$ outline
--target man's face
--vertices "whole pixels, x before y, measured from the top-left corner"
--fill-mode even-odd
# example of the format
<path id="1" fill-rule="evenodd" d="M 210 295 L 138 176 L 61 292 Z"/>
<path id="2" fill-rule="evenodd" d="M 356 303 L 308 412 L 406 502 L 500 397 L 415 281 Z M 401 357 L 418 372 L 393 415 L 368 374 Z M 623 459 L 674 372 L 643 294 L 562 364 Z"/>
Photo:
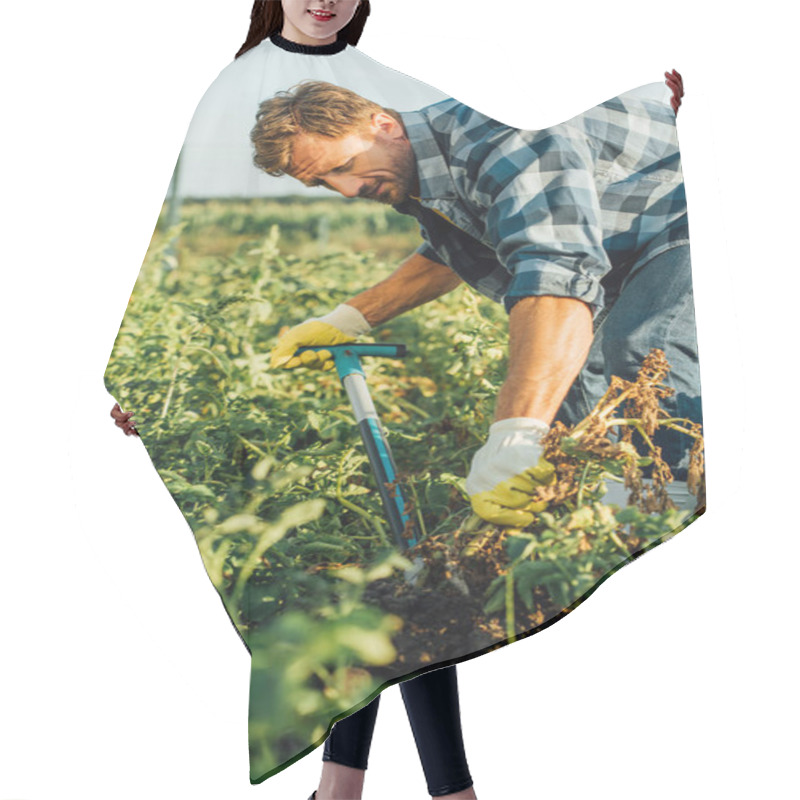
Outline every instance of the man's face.
<path id="1" fill-rule="evenodd" d="M 387 204 L 397 204 L 418 190 L 418 181 L 413 151 L 401 125 L 390 114 L 378 113 L 373 116 L 368 130 L 336 139 L 302 133 L 296 136 L 292 150 L 292 163 L 288 173 L 308 186 L 325 185 L 347 197 L 363 197 Z"/>

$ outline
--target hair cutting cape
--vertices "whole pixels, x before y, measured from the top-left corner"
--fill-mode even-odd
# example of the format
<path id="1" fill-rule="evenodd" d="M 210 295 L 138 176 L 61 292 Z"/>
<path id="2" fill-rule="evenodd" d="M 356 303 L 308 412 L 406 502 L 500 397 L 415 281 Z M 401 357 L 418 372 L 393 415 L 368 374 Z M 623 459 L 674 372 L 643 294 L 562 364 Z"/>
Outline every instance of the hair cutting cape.
<path id="1" fill-rule="evenodd" d="M 223 69 L 197 106 L 104 374 L 105 386 L 124 409 L 134 412 L 141 441 L 195 536 L 207 573 L 252 660 L 249 714 L 250 782 L 260 783 L 323 744 L 334 722 L 358 710 L 389 685 L 487 653 L 539 631 L 571 612 L 617 569 L 686 527 L 705 509 L 700 403 L 684 190 L 669 88 L 651 83 L 542 131 L 526 131 L 491 118 L 343 43 L 309 49 L 273 35 Z M 509 362 L 509 317 L 517 303 L 539 295 L 578 298 L 591 309 L 595 331 L 593 347 L 544 442 L 553 477 L 529 499 L 530 523 L 514 528 L 489 522 L 474 512 L 464 483 L 473 457 L 485 441 Z M 267 172 L 256 164 L 252 132 L 261 103 L 306 81 L 323 81 L 399 113 L 418 188 L 393 204 Z M 410 257 L 427 257 L 431 270 L 446 266 L 463 280 L 452 290 L 419 305 L 417 284 L 393 290 L 407 296 L 407 309 L 352 340 L 385 348 L 338 348 L 336 369 L 271 366 L 270 353 L 287 330 L 334 309 L 389 276 Z"/>

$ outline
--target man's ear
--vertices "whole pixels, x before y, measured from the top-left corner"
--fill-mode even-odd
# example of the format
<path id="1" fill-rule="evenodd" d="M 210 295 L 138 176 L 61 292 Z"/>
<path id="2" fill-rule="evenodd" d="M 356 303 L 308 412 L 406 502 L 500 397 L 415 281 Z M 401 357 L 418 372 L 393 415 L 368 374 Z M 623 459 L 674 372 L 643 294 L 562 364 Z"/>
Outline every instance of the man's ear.
<path id="1" fill-rule="evenodd" d="M 384 111 L 372 114 L 372 127 L 374 132 L 381 131 L 385 134 L 393 138 L 399 138 L 405 135 L 403 127 L 394 116 Z"/>

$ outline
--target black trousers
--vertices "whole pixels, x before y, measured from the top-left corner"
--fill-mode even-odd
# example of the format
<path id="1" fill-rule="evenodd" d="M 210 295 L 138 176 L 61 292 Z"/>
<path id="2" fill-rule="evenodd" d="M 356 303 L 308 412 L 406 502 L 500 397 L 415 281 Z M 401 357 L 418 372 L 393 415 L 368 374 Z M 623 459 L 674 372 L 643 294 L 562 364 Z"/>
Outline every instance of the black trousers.
<path id="1" fill-rule="evenodd" d="M 462 735 L 456 669 L 455 665 L 429 672 L 399 684 L 425 776 L 429 793 L 433 797 L 460 791 L 473 785 L 467 762 Z M 366 770 L 381 694 L 371 702 L 353 714 L 335 723 L 324 747 L 322 759 L 360 769 Z"/>

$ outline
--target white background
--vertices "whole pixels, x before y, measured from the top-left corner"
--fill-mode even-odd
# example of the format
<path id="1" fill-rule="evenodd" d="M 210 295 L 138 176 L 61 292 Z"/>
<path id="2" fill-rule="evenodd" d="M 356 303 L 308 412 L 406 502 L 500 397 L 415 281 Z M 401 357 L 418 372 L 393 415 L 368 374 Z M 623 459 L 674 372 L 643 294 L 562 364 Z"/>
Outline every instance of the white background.
<path id="1" fill-rule="evenodd" d="M 480 800 L 535 798 L 614 800 L 796 797 L 796 673 L 797 489 L 797 399 L 789 378 L 796 371 L 797 175 L 796 94 L 789 21 L 777 3 L 623 2 L 528 3 L 515 0 L 376 0 L 359 47 L 367 54 L 512 125 L 535 128 L 557 123 L 631 88 L 660 79 L 667 67 L 682 71 L 687 89 L 678 124 L 690 217 L 707 442 L 709 512 L 687 530 L 612 577 L 567 618 L 534 636 L 458 666 L 462 716 L 469 761 Z M 102 376 L 193 111 L 206 88 L 232 59 L 249 29 L 250 0 L 115 3 L 81 0 L 5 5 L 2 12 L 3 106 L 3 462 L 2 538 L 0 548 L 0 799 L 265 798 L 305 800 L 318 783 L 322 747 L 259 786 L 249 785 L 247 722 L 249 660 L 205 572 L 190 529 L 152 466 L 142 443 L 114 427 Z M 383 692 L 363 798 L 427 798 L 425 782 L 397 686 Z"/>

